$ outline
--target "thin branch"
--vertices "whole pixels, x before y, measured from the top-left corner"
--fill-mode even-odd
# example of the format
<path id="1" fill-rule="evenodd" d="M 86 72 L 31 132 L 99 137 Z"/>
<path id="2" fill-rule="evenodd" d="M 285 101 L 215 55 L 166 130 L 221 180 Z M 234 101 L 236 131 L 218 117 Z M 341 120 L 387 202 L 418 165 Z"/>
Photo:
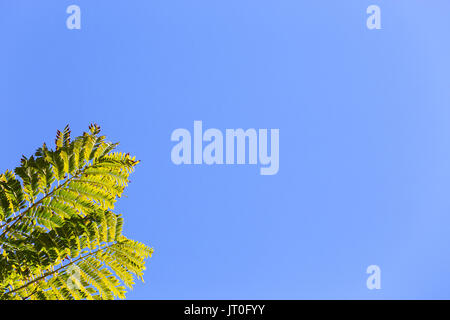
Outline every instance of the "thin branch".
<path id="1" fill-rule="evenodd" d="M 92 255 L 95 254 L 100 251 L 108 248 L 118 243 L 116 242 L 111 244 L 104 247 L 98 249 L 98 250 L 89 253 L 58 268 L 52 271 L 45 273 L 41 276 L 25 284 L 18 288 L 12 290 L 3 294 L 8 295 L 21 290 L 36 282 L 40 281 L 46 278 L 47 277 L 59 272 L 61 270 L 75 263 Z"/>
<path id="2" fill-rule="evenodd" d="M 37 292 L 38 288 L 34 288 L 36 289 L 30 294 L 26 297 L 22 298 L 22 300 L 27 300 L 28 299 Z"/>
<path id="3" fill-rule="evenodd" d="M 40 204 L 46 199 L 50 197 L 57 191 L 61 189 L 76 178 L 83 172 L 86 167 L 83 170 L 78 173 L 65 181 L 65 182 L 54 189 L 38 201 L 36 202 L 24 211 L 18 216 L 17 217 L 12 224 L 7 227 L 0 235 L 0 239 L 2 239 L 7 232 L 15 225 L 31 210 L 35 208 Z M 1 226 L 3 227 L 5 224 Z"/>

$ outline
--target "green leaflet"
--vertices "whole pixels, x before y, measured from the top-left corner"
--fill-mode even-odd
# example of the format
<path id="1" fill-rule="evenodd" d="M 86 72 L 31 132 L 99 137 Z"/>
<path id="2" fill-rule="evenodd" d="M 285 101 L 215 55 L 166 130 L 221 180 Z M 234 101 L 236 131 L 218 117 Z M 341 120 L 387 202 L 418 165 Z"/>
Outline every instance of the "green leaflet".
<path id="1" fill-rule="evenodd" d="M 83 135 L 72 139 L 69 126 L 57 132 L 54 151 L 44 144 L 29 158 L 23 156 L 20 165 L 12 171 L 7 171 L 0 176 L 0 299 L 125 299 L 126 287 L 132 288 L 136 278 L 143 280 L 146 259 L 152 255 L 153 250 L 145 245 L 127 238 L 122 233 L 124 220 L 122 215 L 114 213 L 115 202 L 120 198 L 129 182 L 129 176 L 139 162 L 128 154 L 114 151 L 118 144 L 105 141 L 106 137 L 100 135 L 100 127 L 94 123 Z"/>

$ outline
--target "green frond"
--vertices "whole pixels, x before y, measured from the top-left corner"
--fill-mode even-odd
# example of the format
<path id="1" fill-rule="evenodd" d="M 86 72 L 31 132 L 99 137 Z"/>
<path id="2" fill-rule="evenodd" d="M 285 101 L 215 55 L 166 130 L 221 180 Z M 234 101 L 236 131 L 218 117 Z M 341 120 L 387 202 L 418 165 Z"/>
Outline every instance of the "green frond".
<path id="1" fill-rule="evenodd" d="M 52 207 L 44 206 L 42 206 L 35 212 L 34 217 L 35 218 L 37 223 L 44 226 L 49 229 L 52 229 L 56 227 L 61 227 L 64 221 L 63 218 L 53 212 Z"/>
<path id="2" fill-rule="evenodd" d="M 20 181 L 16 179 L 15 174 L 11 171 L 7 171 L 2 175 L 0 175 L 0 188 L 3 192 L 11 211 L 16 212 L 22 209 L 26 206 L 26 202 L 25 197 Z"/>
<path id="3" fill-rule="evenodd" d="M 66 126 L 62 132 L 58 130 L 57 129 L 57 133 L 55 141 L 56 148 L 57 150 L 63 147 L 67 147 L 70 143 L 70 135 L 71 133 L 69 125 L 66 125 Z"/>
<path id="4" fill-rule="evenodd" d="M 115 203 L 122 195 L 129 182 L 129 176 L 139 162 L 127 153 L 113 152 L 119 144 L 106 141 L 106 137 L 99 135 L 100 127 L 94 123 L 83 135 L 72 139 L 69 126 L 56 133 L 55 150 L 49 149 L 45 143 L 29 158 L 23 156 L 20 165 L 13 171 L 7 171 L 0 176 L 0 299 L 35 299 L 39 300 L 68 299 L 104 299 L 125 298 L 125 287 L 132 288 L 136 277 L 143 281 L 146 259 L 152 256 L 153 250 L 144 244 L 125 238 L 122 233 L 124 220 L 122 216 L 113 212 Z M 76 278 L 71 272 L 74 267 L 77 271 Z"/>

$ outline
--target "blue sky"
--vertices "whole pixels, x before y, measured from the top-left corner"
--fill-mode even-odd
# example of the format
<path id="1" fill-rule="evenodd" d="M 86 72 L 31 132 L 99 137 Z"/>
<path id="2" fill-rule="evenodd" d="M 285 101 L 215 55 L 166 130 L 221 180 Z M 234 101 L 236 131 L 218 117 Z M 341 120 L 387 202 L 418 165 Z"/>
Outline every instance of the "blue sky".
<path id="1" fill-rule="evenodd" d="M 56 130 L 70 124 L 75 134 L 84 131 L 91 122 L 98 122 L 111 141 L 121 141 L 120 150 L 133 153 L 141 162 L 116 210 L 125 216 L 125 234 L 156 249 L 145 274 L 146 284 L 137 284 L 128 299 L 450 299 L 450 41 L 449 1 L 284 0 L 170 1 L 0 0 L 0 150 L 0 171 L 16 167 L 22 154 L 29 155 L 43 142 L 52 143 Z M 172 131 L 178 127 L 192 130 L 193 120 L 202 120 L 204 128 L 280 128 L 280 169 L 277 175 L 261 176 L 257 166 L 175 166 L 170 159 Z M 81 30 L 66 29 L 66 7 L 72 4 L 80 5 L 82 15 Z M 382 30 L 366 29 L 366 8 L 373 3 L 381 7 Z M 381 268 L 381 290 L 366 289 L 366 268 L 373 263 Z"/>

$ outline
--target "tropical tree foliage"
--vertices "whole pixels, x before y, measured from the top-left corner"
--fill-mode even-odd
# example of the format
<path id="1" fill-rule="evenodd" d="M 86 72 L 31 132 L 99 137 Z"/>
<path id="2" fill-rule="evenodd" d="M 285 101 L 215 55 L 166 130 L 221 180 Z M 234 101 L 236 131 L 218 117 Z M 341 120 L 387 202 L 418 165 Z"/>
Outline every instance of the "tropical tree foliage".
<path id="1" fill-rule="evenodd" d="M 145 245 L 127 238 L 122 233 L 123 217 L 114 211 L 115 200 L 121 197 L 128 183 L 128 179 L 138 162 L 128 154 L 114 151 L 118 144 L 107 142 L 100 132 L 100 127 L 94 124 L 81 136 L 71 139 L 71 132 L 68 125 L 62 132 L 57 132 L 54 151 L 44 144 L 29 158 L 23 156 L 20 166 L 13 171 L 7 171 L 0 175 L 0 299 L 104 299 L 125 298 L 126 287 L 132 288 L 136 278 L 142 280 L 145 267 L 145 259 L 151 256 L 153 250 Z"/>

